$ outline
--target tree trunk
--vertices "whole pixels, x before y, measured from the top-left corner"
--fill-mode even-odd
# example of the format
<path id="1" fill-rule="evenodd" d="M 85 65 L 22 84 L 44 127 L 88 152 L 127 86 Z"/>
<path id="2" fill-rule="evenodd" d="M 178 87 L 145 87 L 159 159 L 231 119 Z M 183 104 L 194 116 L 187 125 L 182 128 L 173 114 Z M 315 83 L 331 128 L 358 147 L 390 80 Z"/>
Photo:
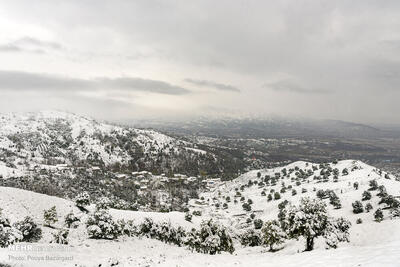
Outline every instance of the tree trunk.
<path id="1" fill-rule="evenodd" d="M 305 251 L 309 251 L 313 250 L 314 242 L 314 238 L 312 237 L 307 237 L 306 242 L 306 247 Z"/>

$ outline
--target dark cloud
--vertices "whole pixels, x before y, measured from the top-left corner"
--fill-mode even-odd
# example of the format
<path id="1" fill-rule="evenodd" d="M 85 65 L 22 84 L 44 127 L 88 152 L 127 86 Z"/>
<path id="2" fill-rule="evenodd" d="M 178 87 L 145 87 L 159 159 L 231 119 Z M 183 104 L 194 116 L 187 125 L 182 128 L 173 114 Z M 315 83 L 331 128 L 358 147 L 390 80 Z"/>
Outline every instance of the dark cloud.
<path id="1" fill-rule="evenodd" d="M 91 97 L 73 94 L 55 95 L 48 92 L 44 92 L 39 95 L 37 94 L 29 94 L 28 96 L 19 94 L 11 94 L 4 97 L 4 93 L 0 99 L 0 112 L 8 112 L 11 110 L 20 112 L 37 111 L 45 109 L 70 111 L 80 114 L 88 115 L 100 119 L 113 119 L 117 118 L 122 119 L 127 119 L 134 114 L 143 114 L 144 107 L 138 106 L 132 103 L 110 99 L 104 98 Z"/>
<path id="2" fill-rule="evenodd" d="M 0 71 L 0 90 L 13 90 L 36 91 L 49 91 L 67 93 L 65 92 L 78 91 L 98 90 L 102 89 L 113 90 L 117 89 L 129 91 L 137 91 L 154 93 L 172 95 L 180 95 L 189 93 L 190 91 L 184 88 L 167 83 L 162 81 L 138 78 L 127 77 L 113 78 L 101 77 L 103 78 L 88 79 L 72 78 L 48 74 L 16 71 Z"/>
<path id="3" fill-rule="evenodd" d="M 4 45 L 0 45 L 0 52 L 21 52 L 24 50 L 22 49 L 16 45 L 12 44 L 2 44 Z"/>
<path id="4" fill-rule="evenodd" d="M 57 50 L 59 50 L 63 49 L 63 46 L 60 44 L 56 42 L 46 41 L 30 37 L 24 37 L 15 41 L 14 44 L 22 46 L 32 46 L 44 48 L 49 48 Z"/>
<path id="5" fill-rule="evenodd" d="M 168 83 L 161 81 L 147 79 L 126 77 L 119 78 L 100 78 L 96 79 L 100 86 L 110 88 L 116 88 L 130 90 L 144 91 L 148 92 L 164 94 L 179 95 L 186 94 L 190 92 L 189 90 L 178 86 L 172 85 Z"/>
<path id="6" fill-rule="evenodd" d="M 24 90 L 28 91 L 33 90 L 46 91 L 51 90 L 55 91 L 62 90 L 86 90 L 95 88 L 94 84 L 91 80 L 76 79 L 53 75 L 40 73 L 34 73 L 18 71 L 0 71 L 0 90 Z"/>
<path id="7" fill-rule="evenodd" d="M 204 87 L 210 87 L 214 88 L 218 90 L 236 92 L 240 92 L 241 90 L 234 86 L 225 84 L 219 83 L 213 81 L 203 80 L 199 80 L 187 78 L 183 81 L 199 86 Z"/>
<path id="8" fill-rule="evenodd" d="M 31 53 L 42 54 L 46 53 L 46 51 L 51 50 L 62 50 L 63 46 L 60 44 L 56 42 L 45 41 L 38 39 L 30 37 L 23 37 L 14 41 L 0 45 L 0 52 L 27 52 Z"/>
<path id="9" fill-rule="evenodd" d="M 281 80 L 281 81 L 274 83 L 266 84 L 262 86 L 265 88 L 270 88 L 275 91 L 280 92 L 286 92 L 304 94 L 325 94 L 330 92 L 330 91 L 322 89 L 311 88 L 307 88 L 299 85 L 291 81 L 287 80 Z"/>

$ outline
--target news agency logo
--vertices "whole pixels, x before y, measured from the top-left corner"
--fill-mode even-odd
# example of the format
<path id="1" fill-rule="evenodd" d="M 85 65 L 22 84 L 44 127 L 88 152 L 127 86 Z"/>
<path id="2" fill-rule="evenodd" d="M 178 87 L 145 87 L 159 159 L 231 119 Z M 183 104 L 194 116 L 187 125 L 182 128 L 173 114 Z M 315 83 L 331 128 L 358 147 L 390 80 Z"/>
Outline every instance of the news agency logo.
<path id="1" fill-rule="evenodd" d="M 70 252 L 74 249 L 72 248 L 67 246 L 57 245 L 52 245 L 42 244 L 44 245 L 36 244 L 14 244 L 9 246 L 8 245 L 8 250 L 12 252 Z"/>
<path id="2" fill-rule="evenodd" d="M 16 245 L 12 245 L 8 246 L 8 248 L 10 251 L 14 251 L 19 252 L 17 251 L 24 252 L 30 252 L 34 251 L 33 246 L 30 244 L 14 244 Z"/>

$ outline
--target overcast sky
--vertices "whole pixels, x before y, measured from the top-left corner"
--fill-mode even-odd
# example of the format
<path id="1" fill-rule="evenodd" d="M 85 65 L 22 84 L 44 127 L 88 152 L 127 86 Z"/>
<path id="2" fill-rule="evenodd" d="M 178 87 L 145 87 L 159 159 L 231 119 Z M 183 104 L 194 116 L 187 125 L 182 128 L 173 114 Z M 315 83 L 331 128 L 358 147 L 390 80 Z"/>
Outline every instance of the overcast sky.
<path id="1" fill-rule="evenodd" d="M 233 114 L 271 114 L 290 116 L 335 119 L 369 123 L 374 122 L 400 123 L 400 1 L 381 0 L 307 1 L 298 0 L 286 1 L 214 1 L 160 1 L 58 0 L 38 1 L 0 0 L 0 112 L 45 109 L 61 109 L 107 119 L 123 120 L 162 116 L 197 115 L 206 113 Z"/>

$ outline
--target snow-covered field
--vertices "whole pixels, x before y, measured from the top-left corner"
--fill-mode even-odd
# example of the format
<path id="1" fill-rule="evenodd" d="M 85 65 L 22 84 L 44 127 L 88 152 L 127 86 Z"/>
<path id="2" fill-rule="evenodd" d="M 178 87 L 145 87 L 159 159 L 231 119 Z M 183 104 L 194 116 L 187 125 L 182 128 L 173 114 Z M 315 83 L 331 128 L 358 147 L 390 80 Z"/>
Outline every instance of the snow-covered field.
<path id="1" fill-rule="evenodd" d="M 202 210 L 202 216 L 193 216 L 192 222 L 185 221 L 184 213 L 177 212 L 165 213 L 111 210 L 110 212 L 115 219 L 133 220 L 140 223 L 146 216 L 158 222 L 169 221 L 175 226 L 181 226 L 187 229 L 199 226 L 202 219 L 212 218 L 217 219 L 230 229 L 233 233 L 240 233 L 253 225 L 245 221 L 253 211 L 257 218 L 264 220 L 275 219 L 278 212 L 277 204 L 286 199 L 296 205 L 303 196 L 316 197 L 316 191 L 320 189 L 331 189 L 340 197 L 342 207 L 338 210 L 328 204 L 329 214 L 335 217 L 343 216 L 352 222 L 349 243 L 340 243 L 337 249 L 326 249 L 322 239 L 317 239 L 314 251 L 304 252 L 304 240 L 289 240 L 274 253 L 263 247 L 243 247 L 236 241 L 234 254 L 225 253 L 210 255 L 193 252 L 186 248 L 166 244 L 160 241 L 146 238 L 129 237 L 123 236 L 116 241 L 88 239 L 84 224 L 70 232 L 69 245 L 59 245 L 49 244 L 52 232 L 57 230 L 43 226 L 43 210 L 55 205 L 57 210 L 59 221 L 54 227 L 60 228 L 65 215 L 72 210 L 84 220 L 87 215 L 80 212 L 71 201 L 18 189 L 0 187 L 0 207 L 12 223 L 28 215 L 38 222 L 44 231 L 43 238 L 37 243 L 16 243 L 33 247 L 22 247 L 26 251 L 16 250 L 21 247 L 4 248 L 0 249 L 0 263 L 6 263 L 12 266 L 221 266 L 393 266 L 400 266 L 400 219 L 391 219 L 388 210 L 384 209 L 384 220 L 379 223 L 374 220 L 373 213 L 379 205 L 379 199 L 376 195 L 377 191 L 371 191 L 372 198 L 362 203 L 371 202 L 373 210 L 357 214 L 353 213 L 351 204 L 356 200 L 361 200 L 362 193 L 369 188 L 369 180 L 376 180 L 379 185 L 384 185 L 388 193 L 394 196 L 400 196 L 400 183 L 392 176 L 388 176 L 373 167 L 358 161 L 347 160 L 330 165 L 339 170 L 338 181 L 333 183 L 331 176 L 328 182 L 319 182 L 311 177 L 309 181 L 296 186 L 295 172 L 283 178 L 274 186 L 247 186 L 240 191 L 245 200 L 252 199 L 252 211 L 244 211 L 240 200 L 236 198 L 238 203 L 234 204 L 236 188 L 258 179 L 258 171 L 261 177 L 281 172 L 283 168 L 254 171 L 245 174 L 232 182 L 228 182 L 202 194 L 205 204 L 196 204 L 193 199 L 191 211 Z M 264 189 L 268 193 L 273 187 L 278 192 L 283 181 L 298 192 L 293 197 L 290 189 L 281 194 L 281 200 L 267 201 L 267 197 L 260 194 Z M 318 165 L 300 161 L 284 167 L 288 170 L 296 168 L 306 170 Z M 226 199 L 226 195 L 231 197 L 228 208 L 222 209 L 222 204 Z M 341 175 L 345 167 L 349 171 L 349 175 Z M 354 189 L 354 181 L 359 183 L 358 189 Z M 355 223 L 358 218 L 363 219 L 361 224 Z M 301 193 L 303 187 L 308 191 Z M 92 205 L 88 210 L 93 211 Z M 318 175 L 319 170 L 314 173 Z M 43 250 L 38 252 L 32 250 Z M 221 204 L 218 208 L 217 203 Z"/>
<path id="2" fill-rule="evenodd" d="M 14 266 L 30 266 L 34 267 L 51 266 L 156 266 L 175 266 L 184 267 L 211 266 L 215 267 L 226 266 L 264 266 L 268 267 L 277 266 L 341 266 L 363 266 L 374 267 L 378 266 L 389 267 L 399 266 L 400 258 L 400 240 L 393 241 L 382 244 L 373 244 L 373 238 L 370 243 L 363 246 L 346 246 L 333 250 L 316 249 L 310 252 L 286 252 L 285 250 L 272 253 L 260 247 L 238 249 L 233 255 L 225 253 L 214 255 L 209 255 L 192 252 L 184 248 L 168 245 L 159 241 L 150 239 L 137 239 L 131 238 L 118 242 L 106 241 L 86 240 L 78 245 L 68 247 L 69 251 L 36 253 L 32 252 L 18 252 L 5 249 L 0 249 L 0 262 L 8 263 Z M 10 254 L 15 257 L 27 256 L 46 257 L 73 257 L 64 261 L 58 260 L 42 260 L 38 259 L 14 260 L 9 259 Z M 388 222 L 384 222 L 378 226 L 379 231 L 388 231 L 392 224 Z"/>

